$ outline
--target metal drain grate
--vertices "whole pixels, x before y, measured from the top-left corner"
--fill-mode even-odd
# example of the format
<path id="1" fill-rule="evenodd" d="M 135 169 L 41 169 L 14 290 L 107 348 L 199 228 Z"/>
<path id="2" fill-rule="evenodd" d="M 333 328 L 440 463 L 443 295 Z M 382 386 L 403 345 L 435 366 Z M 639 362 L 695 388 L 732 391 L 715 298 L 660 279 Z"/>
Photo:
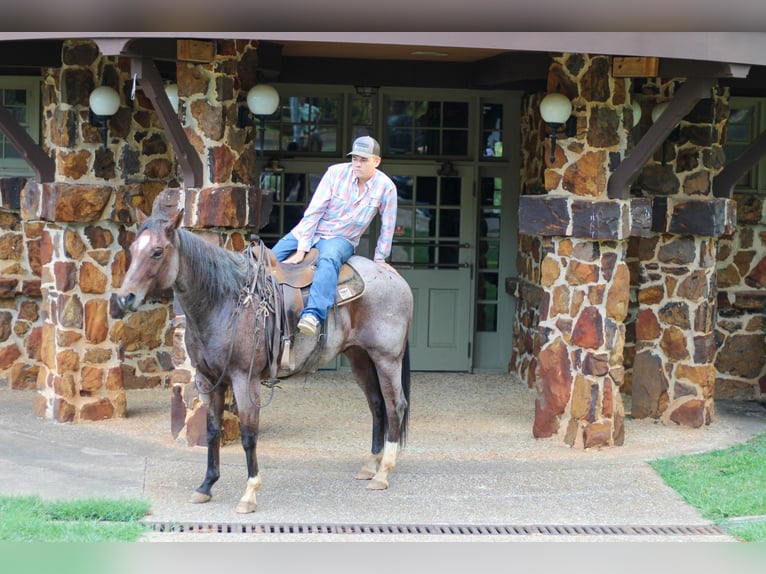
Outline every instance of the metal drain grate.
<path id="1" fill-rule="evenodd" d="M 154 522 L 145 522 L 153 532 L 164 533 L 265 534 L 338 534 L 417 535 L 469 535 L 473 536 L 494 535 L 528 536 L 532 535 L 555 536 L 676 536 L 727 535 L 724 530 L 715 525 L 669 526 L 580 526 L 558 525 L 424 525 L 402 524 L 397 525 L 379 524 L 264 524 L 252 523 Z"/>

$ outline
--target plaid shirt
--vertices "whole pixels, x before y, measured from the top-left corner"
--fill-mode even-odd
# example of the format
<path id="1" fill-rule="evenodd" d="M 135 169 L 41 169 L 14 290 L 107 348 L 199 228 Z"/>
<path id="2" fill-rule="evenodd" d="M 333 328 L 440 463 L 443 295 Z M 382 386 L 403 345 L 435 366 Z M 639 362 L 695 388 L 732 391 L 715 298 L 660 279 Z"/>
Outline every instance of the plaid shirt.
<path id="1" fill-rule="evenodd" d="M 381 213 L 381 228 L 375 251 L 374 258 L 376 262 L 385 260 L 390 254 L 397 212 L 397 190 L 395 185 L 387 175 L 376 169 L 374 174 L 365 185 L 365 194 L 357 198 L 358 180 L 352 170 L 352 164 L 349 162 L 330 166 L 322 178 L 301 220 L 291 231 L 298 241 L 298 250 L 307 251 L 321 239 L 341 237 L 346 239 L 356 248 L 362 235 L 377 213 Z"/>

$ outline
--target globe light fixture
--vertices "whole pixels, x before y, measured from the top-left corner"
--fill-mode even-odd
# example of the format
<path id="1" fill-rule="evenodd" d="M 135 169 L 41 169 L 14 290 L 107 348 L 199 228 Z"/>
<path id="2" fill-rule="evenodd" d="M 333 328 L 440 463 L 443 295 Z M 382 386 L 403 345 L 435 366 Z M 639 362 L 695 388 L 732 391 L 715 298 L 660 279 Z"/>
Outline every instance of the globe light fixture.
<path id="1" fill-rule="evenodd" d="M 118 92 L 114 89 L 108 86 L 100 86 L 92 91 L 89 97 L 89 124 L 103 128 L 103 149 L 107 150 L 108 122 L 109 118 L 115 114 L 119 108 L 120 104 L 120 97 Z"/>
<path id="2" fill-rule="evenodd" d="M 551 148 L 550 163 L 555 162 L 555 148 L 557 136 L 562 135 L 566 137 L 574 137 L 576 130 L 576 118 L 572 115 L 572 105 L 570 100 L 562 94 L 558 93 L 552 93 L 545 96 L 540 103 L 540 113 L 546 125 L 546 130 L 551 142 Z"/>
<path id="3" fill-rule="evenodd" d="M 258 84 L 249 90 L 246 97 L 247 107 L 240 107 L 238 113 L 238 127 L 242 128 L 256 123 L 250 116 L 254 116 L 259 126 L 259 143 L 260 155 L 264 155 L 265 123 L 265 119 L 276 111 L 279 105 L 280 99 L 278 92 L 274 87 L 268 84 Z"/>

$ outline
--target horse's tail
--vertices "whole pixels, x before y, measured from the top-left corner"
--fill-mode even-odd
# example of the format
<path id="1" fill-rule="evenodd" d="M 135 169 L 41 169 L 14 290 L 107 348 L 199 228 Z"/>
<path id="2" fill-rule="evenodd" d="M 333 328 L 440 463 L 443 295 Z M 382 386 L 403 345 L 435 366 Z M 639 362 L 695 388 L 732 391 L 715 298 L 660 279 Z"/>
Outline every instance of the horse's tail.
<path id="1" fill-rule="evenodd" d="M 399 437 L 399 446 L 403 449 L 406 444 L 407 432 L 409 419 L 410 405 L 411 375 L 410 377 L 410 364 L 409 343 L 406 339 L 404 353 L 402 361 L 401 380 L 403 393 L 405 401 L 405 407 L 401 417 Z"/>

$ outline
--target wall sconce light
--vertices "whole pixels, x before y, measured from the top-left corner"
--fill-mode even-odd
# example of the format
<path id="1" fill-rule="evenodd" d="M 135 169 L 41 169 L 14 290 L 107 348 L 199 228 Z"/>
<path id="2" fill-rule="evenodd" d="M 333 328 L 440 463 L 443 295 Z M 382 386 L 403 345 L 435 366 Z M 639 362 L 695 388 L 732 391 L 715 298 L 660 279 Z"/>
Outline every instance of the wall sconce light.
<path id="1" fill-rule="evenodd" d="M 379 90 L 379 86 L 355 86 L 355 90 L 358 95 L 364 97 L 371 97 L 377 94 Z"/>
<path id="2" fill-rule="evenodd" d="M 119 108 L 120 104 L 120 96 L 116 90 L 108 86 L 101 86 L 93 90 L 89 97 L 89 122 L 91 125 L 103 128 L 103 149 L 107 150 L 108 122 L 109 118 L 115 114 Z"/>
<path id="3" fill-rule="evenodd" d="M 177 84 L 171 83 L 165 85 L 164 89 L 167 96 L 174 111 L 178 114 L 179 105 L 179 101 L 178 88 Z"/>
<path id="4" fill-rule="evenodd" d="M 246 98 L 247 104 L 247 108 L 241 106 L 238 111 L 238 120 L 237 125 L 241 128 L 255 124 L 249 114 L 252 114 L 258 121 L 260 132 L 260 155 L 264 155 L 265 121 L 266 117 L 272 115 L 278 108 L 280 99 L 277 91 L 273 86 L 266 84 L 258 84 L 249 90 Z"/>
<path id="5" fill-rule="evenodd" d="M 637 126 L 641 120 L 642 114 L 642 110 L 640 105 L 638 101 L 632 100 L 631 106 L 633 113 L 633 127 Z"/>
<path id="6" fill-rule="evenodd" d="M 566 137 L 573 137 L 576 133 L 576 118 L 571 115 L 572 109 L 571 101 L 565 96 L 559 93 L 552 93 L 545 96 L 540 103 L 540 112 L 542 117 L 546 124 L 546 131 L 550 138 L 551 142 L 551 150 L 550 163 L 555 162 L 555 149 L 556 139 L 558 135 L 563 135 Z"/>

